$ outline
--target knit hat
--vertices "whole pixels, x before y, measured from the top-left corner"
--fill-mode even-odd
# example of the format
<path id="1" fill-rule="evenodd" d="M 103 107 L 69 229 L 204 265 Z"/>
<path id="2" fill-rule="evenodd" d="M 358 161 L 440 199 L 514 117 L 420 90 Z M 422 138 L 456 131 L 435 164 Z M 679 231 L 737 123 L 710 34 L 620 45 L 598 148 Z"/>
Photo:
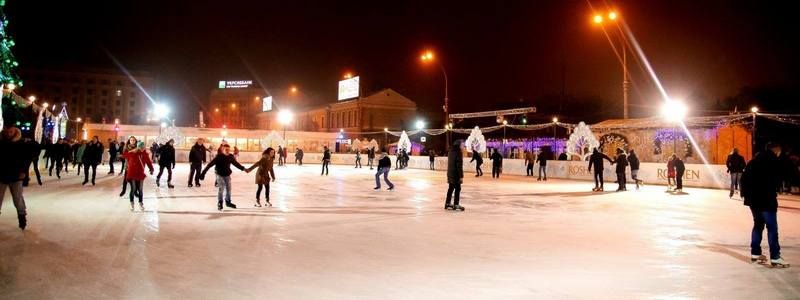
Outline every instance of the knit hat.
<path id="1" fill-rule="evenodd" d="M 139 141 L 136 146 L 137 146 L 138 149 L 145 149 L 145 143 L 143 141 Z"/>

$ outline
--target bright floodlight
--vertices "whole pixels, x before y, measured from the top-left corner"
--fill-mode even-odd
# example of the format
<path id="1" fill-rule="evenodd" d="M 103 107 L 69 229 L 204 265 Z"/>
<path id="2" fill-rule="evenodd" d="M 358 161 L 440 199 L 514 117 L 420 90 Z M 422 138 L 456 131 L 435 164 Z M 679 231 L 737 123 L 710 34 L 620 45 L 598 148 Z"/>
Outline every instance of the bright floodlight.
<path id="1" fill-rule="evenodd" d="M 155 117 L 159 119 L 164 118 L 165 118 L 169 115 L 170 111 L 170 109 L 166 104 L 162 103 L 156 103 L 153 110 Z"/>
<path id="2" fill-rule="evenodd" d="M 758 107 L 754 106 L 751 108 L 751 112 L 754 113 L 758 113 L 759 111 Z"/>
<path id="3" fill-rule="evenodd" d="M 614 20 L 616 20 L 618 16 L 617 13 L 612 11 L 608 13 L 608 18 L 613 21 Z"/>
<path id="4" fill-rule="evenodd" d="M 421 120 L 417 120 L 415 124 L 417 129 L 420 130 L 424 128 L 425 126 L 425 122 Z"/>
<path id="5" fill-rule="evenodd" d="M 285 125 L 291 122 L 293 118 L 293 113 L 289 110 L 280 110 L 278 114 L 278 120 L 281 124 Z"/>
<path id="6" fill-rule="evenodd" d="M 553 123 L 558 123 L 559 121 L 560 120 L 556 117 L 555 117 L 552 119 Z"/>
<path id="7" fill-rule="evenodd" d="M 166 128 L 167 127 L 167 123 L 165 122 L 161 122 L 160 126 L 163 128 Z"/>
<path id="8" fill-rule="evenodd" d="M 603 18 L 602 16 L 598 14 L 593 17 L 593 22 L 596 24 L 601 24 L 603 22 Z"/>
<path id="9" fill-rule="evenodd" d="M 674 100 L 670 100 L 663 104 L 661 112 L 662 116 L 666 119 L 670 121 L 677 122 L 682 121 L 685 116 L 687 115 L 688 111 L 688 107 L 682 102 Z"/>
<path id="10" fill-rule="evenodd" d="M 36 99 L 36 97 L 32 95 L 28 97 L 28 99 L 30 102 L 34 102 Z"/>

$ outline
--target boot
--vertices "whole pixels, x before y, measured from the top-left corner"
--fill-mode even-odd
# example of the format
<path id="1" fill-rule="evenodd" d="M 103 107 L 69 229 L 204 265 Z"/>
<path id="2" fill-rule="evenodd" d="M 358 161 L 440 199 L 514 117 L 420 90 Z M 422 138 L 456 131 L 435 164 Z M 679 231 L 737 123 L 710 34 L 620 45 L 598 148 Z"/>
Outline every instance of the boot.
<path id="1" fill-rule="evenodd" d="M 218 203 L 217 207 L 219 211 L 222 211 L 223 209 L 222 202 L 218 202 Z"/>
<path id="2" fill-rule="evenodd" d="M 729 198 L 732 198 L 734 194 L 734 191 L 730 191 L 729 196 Z"/>
<path id="3" fill-rule="evenodd" d="M 262 207 L 262 205 L 260 203 L 260 199 L 256 199 L 256 203 L 253 205 L 256 207 Z"/>
<path id="4" fill-rule="evenodd" d="M 156 182 L 157 187 L 160 187 L 160 178 L 158 178 L 157 177 Z"/>
<path id="5" fill-rule="evenodd" d="M 225 203 L 227 207 L 235 209 L 238 207 L 233 203 L 229 201 Z"/>
<path id="6" fill-rule="evenodd" d="M 173 189 L 174 188 L 174 184 L 173 186 L 172 184 L 168 182 L 168 187 L 169 189 Z"/>
<path id="7" fill-rule="evenodd" d="M 19 227 L 21 230 L 25 230 L 25 229 L 27 226 L 27 220 L 26 215 L 18 215 Z"/>

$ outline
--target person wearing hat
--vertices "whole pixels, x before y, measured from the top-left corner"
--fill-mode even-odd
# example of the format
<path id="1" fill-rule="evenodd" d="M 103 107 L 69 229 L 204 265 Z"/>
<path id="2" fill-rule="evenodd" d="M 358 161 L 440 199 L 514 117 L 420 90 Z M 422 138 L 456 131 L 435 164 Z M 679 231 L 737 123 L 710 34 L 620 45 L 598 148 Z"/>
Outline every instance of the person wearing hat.
<path id="1" fill-rule="evenodd" d="M 27 227 L 27 212 L 23 192 L 22 182 L 27 172 L 26 158 L 30 156 L 25 151 L 24 145 L 20 142 L 21 138 L 21 133 L 19 129 L 15 127 L 6 127 L 0 136 L 0 167 L 0 197 L 0 208 L 1 206 L 7 189 L 11 191 L 11 196 L 18 215 L 19 228 L 23 230 Z"/>
<path id="2" fill-rule="evenodd" d="M 782 149 L 780 145 L 775 143 L 768 143 L 765 150 L 757 154 L 745 167 L 740 184 L 740 193 L 744 200 L 743 204 L 749 207 L 752 213 L 753 223 L 751 234 L 751 262 L 766 262 L 766 257 L 762 255 L 761 242 L 764 228 L 767 228 L 768 241 L 771 265 L 775 267 L 788 267 L 789 265 L 781 256 L 778 232 L 777 213 L 778 204 L 776 188 L 781 180 L 778 170 L 780 170 L 780 163 L 779 159 Z"/>
<path id="3" fill-rule="evenodd" d="M 136 145 L 136 148 L 123 154 L 123 158 L 127 160 L 127 168 L 125 177 L 126 181 L 131 184 L 131 188 L 129 196 L 131 208 L 132 212 L 134 209 L 134 197 L 138 197 L 140 210 L 144 211 L 143 200 L 143 182 L 146 177 L 144 170 L 145 166 L 148 166 L 151 176 L 154 172 L 154 168 L 150 159 L 150 155 L 146 152 L 144 142 L 139 141 Z"/>
<path id="4" fill-rule="evenodd" d="M 175 157 L 174 140 L 170 139 L 167 143 L 159 148 L 159 171 L 156 179 L 156 183 L 160 188 L 160 179 L 163 173 L 164 169 L 167 169 L 168 177 L 167 184 L 170 189 L 175 187 L 171 184 L 172 176 L 172 171 L 175 167 Z"/>

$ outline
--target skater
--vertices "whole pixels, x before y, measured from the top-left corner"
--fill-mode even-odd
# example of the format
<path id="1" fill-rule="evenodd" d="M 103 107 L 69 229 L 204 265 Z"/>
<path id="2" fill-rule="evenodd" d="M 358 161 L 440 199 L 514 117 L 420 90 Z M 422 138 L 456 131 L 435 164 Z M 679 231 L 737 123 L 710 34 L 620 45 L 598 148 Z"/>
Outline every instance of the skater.
<path id="1" fill-rule="evenodd" d="M 361 152 L 360 150 L 356 150 L 355 161 L 355 168 L 362 168 L 361 161 Z"/>
<path id="2" fill-rule="evenodd" d="M 115 139 L 108 139 L 109 149 L 108 148 L 109 158 L 109 163 L 110 171 L 107 173 L 112 175 L 115 174 L 115 170 L 114 165 L 118 158 L 118 145 Z"/>
<path id="3" fill-rule="evenodd" d="M 204 145 L 204 141 L 202 138 L 198 138 L 196 142 L 192 147 L 189 154 L 190 167 L 190 171 L 188 179 L 188 187 L 192 187 L 195 186 L 200 187 L 200 175 L 202 168 L 202 164 L 206 162 L 206 154 L 207 150 Z M 194 180 L 194 185 L 192 183 Z"/>
<path id="4" fill-rule="evenodd" d="M 370 170 L 373 170 L 374 165 L 375 153 L 376 155 L 374 146 L 368 150 L 368 165 L 370 168 Z"/>
<path id="5" fill-rule="evenodd" d="M 542 150 L 539 154 L 537 158 L 537 161 L 539 164 L 537 181 L 543 181 L 541 180 L 547 181 L 547 175 L 546 171 L 547 161 L 549 158 L 549 152 L 546 150 Z M 544 175 L 543 179 L 542 175 Z"/>
<path id="6" fill-rule="evenodd" d="M 402 162 L 403 156 L 402 151 L 405 151 L 402 149 L 398 149 L 397 153 L 396 154 L 395 166 L 395 170 L 398 170 L 402 168 Z"/>
<path id="7" fill-rule="evenodd" d="M 39 143 L 32 139 L 26 138 L 23 143 L 24 147 L 24 150 L 27 155 L 26 166 L 26 170 L 30 170 L 30 167 L 33 166 L 33 169 L 36 176 L 37 182 L 40 186 L 42 185 L 41 176 L 38 165 L 40 159 L 41 151 L 41 147 Z M 30 180 L 29 171 L 25 172 L 25 177 L 23 181 L 23 186 L 28 186 Z"/>
<path id="8" fill-rule="evenodd" d="M 0 198 L 0 206 L 2 206 L 6 190 L 10 190 L 12 200 L 17 212 L 18 218 L 18 227 L 23 230 L 27 227 L 27 212 L 23 192 L 22 182 L 28 169 L 26 161 L 30 156 L 29 152 L 26 152 L 25 146 L 21 141 L 21 133 L 19 129 L 15 127 L 6 127 L 0 136 L 0 167 Z"/>
<path id="9" fill-rule="evenodd" d="M 82 158 L 84 165 L 84 180 L 82 184 L 85 185 L 89 182 L 89 169 L 91 166 L 92 172 L 91 183 L 95 186 L 96 168 L 100 163 L 102 158 L 103 150 L 103 145 L 99 140 L 98 136 L 94 136 L 87 146 L 85 150 Z"/>
<path id="10" fill-rule="evenodd" d="M 435 165 L 435 161 L 436 153 L 433 149 L 431 149 L 428 151 L 430 171 L 431 170 L 435 170 L 434 165 Z"/>
<path id="11" fill-rule="evenodd" d="M 382 173 L 385 182 L 388 186 L 388 190 L 394 190 L 394 185 L 388 178 L 389 173 L 391 169 L 391 160 L 388 156 L 385 151 L 381 151 L 381 157 L 378 161 L 377 171 L 375 175 L 376 187 L 373 189 L 377 190 L 381 188 L 380 177 Z"/>
<path id="12" fill-rule="evenodd" d="M 271 207 L 272 205 L 270 201 L 270 181 L 274 182 L 276 178 L 274 172 L 273 166 L 275 155 L 275 150 L 270 147 L 263 152 L 260 160 L 245 170 L 248 174 L 257 167 L 258 169 L 255 178 L 255 182 L 258 187 L 256 194 L 256 200 L 255 207 L 261 207 L 260 194 L 263 187 L 264 191 L 265 201 L 265 206 Z"/>
<path id="13" fill-rule="evenodd" d="M 465 209 L 460 204 L 460 197 L 461 185 L 463 181 L 463 160 L 461 150 L 462 145 L 460 140 L 455 140 L 448 155 L 448 165 L 447 172 L 448 190 L 446 195 L 445 210 L 450 209 L 463 211 Z M 453 200 L 453 204 L 451 206 L 451 199 Z M 473 155 L 477 152 L 473 150 Z"/>
<path id="14" fill-rule="evenodd" d="M 732 198 L 736 190 L 739 190 L 740 186 L 740 180 L 742 173 L 746 166 L 745 159 L 738 152 L 738 148 L 733 148 L 731 154 L 727 158 L 726 162 L 727 170 L 726 172 L 730 174 L 730 189 L 729 198 Z"/>
<path id="15" fill-rule="evenodd" d="M 237 146 L 234 146 L 233 149 L 233 153 L 234 157 L 238 160 L 239 156 L 239 150 Z"/>
<path id="16" fill-rule="evenodd" d="M 282 150 L 280 154 L 282 155 L 283 162 L 283 166 L 284 164 L 285 166 L 288 161 L 288 146 L 286 147 L 284 147 L 283 152 Z"/>
<path id="17" fill-rule="evenodd" d="M 676 181 L 676 188 L 675 192 L 682 193 L 683 182 L 683 178 L 685 171 L 685 166 L 683 161 L 675 154 L 673 154 L 673 159 L 672 159 L 674 167 L 675 167 L 676 175 L 675 179 Z"/>
<path id="18" fill-rule="evenodd" d="M 483 175 L 483 173 L 481 169 L 481 166 L 483 162 L 483 160 L 480 154 L 476 149 L 472 149 L 472 158 L 469 163 L 475 162 L 476 166 L 476 173 L 475 177 L 479 177 Z"/>
<path id="19" fill-rule="evenodd" d="M 615 159 L 614 164 L 616 164 L 616 170 L 618 186 L 617 192 L 622 191 L 626 191 L 626 175 L 625 171 L 629 163 L 627 159 L 627 156 L 622 148 L 617 148 L 617 155 Z"/>
<path id="20" fill-rule="evenodd" d="M 63 167 L 64 149 L 63 144 L 63 139 L 58 139 L 56 144 L 52 144 L 49 146 L 50 150 L 48 155 L 50 159 L 49 176 L 53 177 L 53 169 L 56 168 L 56 175 L 59 180 L 61 178 L 60 174 Z"/>
<path id="21" fill-rule="evenodd" d="M 78 161 L 77 163 L 77 152 L 80 146 L 82 145 L 83 141 L 77 141 L 71 145 L 71 149 L 70 150 L 72 153 L 73 160 L 72 161 L 72 165 L 73 169 L 79 168 L 77 167 L 81 165 Z"/>
<path id="22" fill-rule="evenodd" d="M 146 165 L 149 169 L 150 175 L 153 175 L 154 169 L 150 156 L 145 149 L 145 142 L 138 142 L 136 148 L 123 154 L 123 158 L 127 160 L 127 167 L 125 177 L 126 181 L 130 183 L 131 189 L 129 195 L 131 211 L 134 211 L 134 198 L 138 197 L 140 210 L 144 212 L 143 199 L 143 182 L 146 177 L 144 170 Z"/>
<path id="23" fill-rule="evenodd" d="M 80 176 L 80 172 L 82 167 L 83 167 L 83 159 L 86 147 L 86 141 L 81 141 L 81 142 L 77 149 L 75 156 L 75 160 L 77 163 L 77 173 L 76 175 Z"/>
<path id="24" fill-rule="evenodd" d="M 174 169 L 176 164 L 175 157 L 174 140 L 170 139 L 167 143 L 159 148 L 160 153 L 159 156 L 159 170 L 158 174 L 156 178 L 156 185 L 160 188 L 160 179 L 163 173 L 164 169 L 167 169 L 168 178 L 167 179 L 167 186 L 171 189 L 175 187 L 171 184 L 172 176 L 172 169 Z"/>
<path id="25" fill-rule="evenodd" d="M 668 187 L 667 192 L 671 192 L 674 188 L 676 172 L 675 167 L 675 163 L 674 158 L 677 156 L 674 154 L 669 157 L 667 164 L 667 171 Z"/>
<path id="26" fill-rule="evenodd" d="M 119 196 L 122 197 L 126 194 L 127 186 L 132 183 L 127 180 L 127 164 L 126 159 L 122 158 L 122 169 L 119 174 L 123 177 L 122 186 L 122 190 Z M 119 157 L 123 157 L 122 155 L 128 152 L 136 150 L 138 144 L 138 140 L 134 136 L 130 136 L 128 142 L 123 145 L 125 145 Z"/>
<path id="27" fill-rule="evenodd" d="M 218 184 L 218 203 L 217 207 L 221 212 L 223 201 L 223 191 L 225 194 L 225 205 L 230 208 L 237 209 L 236 205 L 232 203 L 231 196 L 232 192 L 231 187 L 231 173 L 232 175 L 231 164 L 243 171 L 245 169 L 239 162 L 238 163 L 230 152 L 230 146 L 226 144 L 219 145 L 219 151 L 216 157 L 209 162 L 203 170 L 200 176 L 200 180 L 204 180 L 206 172 L 214 165 Z"/>
<path id="28" fill-rule="evenodd" d="M 594 172 L 593 174 L 595 182 L 595 187 L 593 191 L 604 191 L 604 181 L 603 174 L 604 168 L 603 159 L 607 160 L 613 164 L 613 162 L 608 156 L 601 152 L 597 148 L 593 148 L 593 151 L 589 158 L 589 162 L 588 171 L 591 172 L 594 166 Z"/>
<path id="29" fill-rule="evenodd" d="M 638 179 L 638 172 L 640 168 L 640 162 L 638 158 L 635 153 L 634 149 L 631 149 L 628 156 L 628 161 L 630 165 L 631 172 L 631 176 L 634 181 L 636 185 L 636 189 L 639 190 L 640 186 L 640 184 L 642 181 Z"/>
<path id="30" fill-rule="evenodd" d="M 566 149 L 559 155 L 558 160 L 561 161 L 566 161 L 568 160 L 568 156 L 566 152 Z"/>
<path id="31" fill-rule="evenodd" d="M 52 151 L 52 143 L 48 138 L 44 138 L 44 141 L 42 145 L 42 149 L 44 150 L 44 155 L 43 157 L 45 161 L 45 170 L 48 170 L 50 165 L 51 165 L 51 158 L 50 158 Z M 53 174 L 49 174 L 50 177 Z"/>
<path id="32" fill-rule="evenodd" d="M 302 166 L 302 162 L 303 156 L 304 154 L 302 149 L 298 148 L 296 149 L 295 158 L 295 163 L 299 165 L 300 166 Z"/>
<path id="33" fill-rule="evenodd" d="M 278 155 L 279 159 L 278 162 L 278 166 L 283 166 L 284 162 L 283 155 L 283 150 L 282 146 L 279 145 L 278 148 Z"/>
<path id="34" fill-rule="evenodd" d="M 411 151 L 405 151 L 404 149 L 403 154 L 403 161 L 402 159 L 403 169 L 404 169 L 408 167 L 408 163 L 410 159 L 410 155 L 409 152 Z"/>
<path id="35" fill-rule="evenodd" d="M 331 153 L 328 147 L 329 146 L 324 146 L 323 156 L 322 161 L 322 171 L 321 176 L 324 175 L 328 176 L 328 167 L 330 163 L 331 157 Z"/>
<path id="36" fill-rule="evenodd" d="M 159 145 L 154 141 L 150 148 L 151 156 L 151 161 L 157 161 L 158 157 L 158 155 Z"/>
<path id="37" fill-rule="evenodd" d="M 533 176 L 533 168 L 536 160 L 535 155 L 532 151 L 525 150 L 524 153 L 524 162 L 526 165 L 526 176 Z"/>
<path id="38" fill-rule="evenodd" d="M 71 140 L 67 139 L 64 139 L 62 144 L 63 162 L 63 166 L 64 172 L 68 174 L 68 168 L 73 159 L 73 157 L 71 149 L 72 144 Z"/>
<path id="39" fill-rule="evenodd" d="M 753 218 L 753 225 L 751 235 L 751 262 L 765 262 L 766 258 L 762 254 L 761 243 L 763 232 L 766 225 L 771 265 L 775 267 L 789 267 L 788 263 L 782 259 L 780 251 L 777 218 L 777 211 L 778 205 L 776 187 L 781 181 L 780 175 L 775 171 L 780 169 L 779 157 L 782 150 L 780 145 L 773 143 L 768 143 L 765 150 L 757 154 L 747 165 L 742 176 L 740 193 L 744 200 L 744 204 L 750 208 Z"/>
<path id="40" fill-rule="evenodd" d="M 502 164 L 503 158 L 500 154 L 497 149 L 493 149 L 493 152 L 491 156 L 490 155 L 490 160 L 492 160 L 492 178 L 499 178 L 502 168 Z"/>

